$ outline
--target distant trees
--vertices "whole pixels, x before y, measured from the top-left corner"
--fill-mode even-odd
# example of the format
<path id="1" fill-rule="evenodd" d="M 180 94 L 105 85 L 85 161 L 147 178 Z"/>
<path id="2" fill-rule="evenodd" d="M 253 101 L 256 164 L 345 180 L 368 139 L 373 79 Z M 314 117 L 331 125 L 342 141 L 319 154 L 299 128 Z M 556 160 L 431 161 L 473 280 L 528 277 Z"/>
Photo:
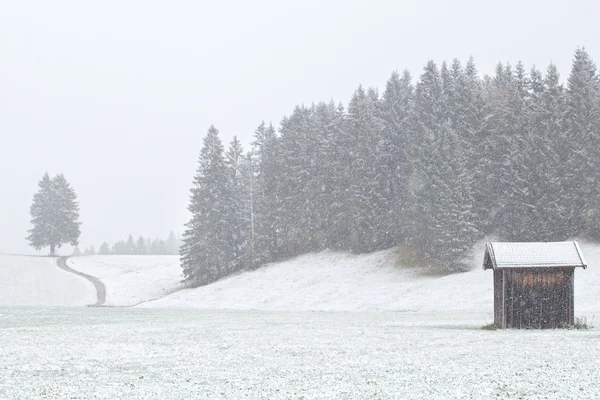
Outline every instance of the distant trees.
<path id="1" fill-rule="evenodd" d="M 80 235 L 79 206 L 75 192 L 62 174 L 56 175 L 52 180 L 46 172 L 38 184 L 39 190 L 34 196 L 30 211 L 33 228 L 29 230 L 28 240 L 31 246 L 38 250 L 44 247 L 50 247 L 50 255 L 55 255 L 57 249 L 64 244 L 78 245 L 78 239 Z"/>
<path id="2" fill-rule="evenodd" d="M 579 237 L 600 240 L 600 80 L 595 65 L 584 49 L 577 49 L 566 88 L 561 84 L 556 67 L 550 64 L 544 74 L 535 68 L 529 70 L 522 64 L 498 64 L 493 75 L 480 78 L 473 60 L 438 64 L 429 60 L 415 85 L 409 73 L 392 73 L 381 96 L 376 89 L 358 87 L 345 108 L 332 102 L 298 106 L 281 121 L 278 132 L 262 123 L 256 130 L 250 153 L 244 154 L 236 138 L 226 153 L 214 127 L 209 129 L 200 157 L 189 208 L 193 215 L 183 240 L 182 257 L 186 281 L 194 286 L 207 283 L 235 271 L 311 251 L 334 249 L 368 252 L 401 244 L 419 257 L 418 262 L 446 272 L 465 270 L 474 241 L 489 235 L 505 240 L 526 241 L 548 241 Z"/>
<path id="3" fill-rule="evenodd" d="M 111 252 L 109 244 L 107 242 L 103 242 L 99 248 L 98 253 L 100 255 L 109 255 Z M 93 256 L 93 253 L 92 254 Z"/>
<path id="4" fill-rule="evenodd" d="M 139 236 L 137 240 L 134 240 L 133 235 L 129 235 L 127 240 L 121 240 L 114 243 L 112 247 L 106 242 L 103 242 L 99 248 L 98 255 L 179 255 L 180 239 L 171 231 L 166 239 L 155 238 L 155 239 L 146 238 Z M 90 249 L 85 251 L 83 255 L 94 255 L 95 253 L 93 245 Z"/>
<path id="5" fill-rule="evenodd" d="M 95 247 L 92 245 L 84 250 L 83 255 L 86 256 L 95 255 L 96 253 Z"/>

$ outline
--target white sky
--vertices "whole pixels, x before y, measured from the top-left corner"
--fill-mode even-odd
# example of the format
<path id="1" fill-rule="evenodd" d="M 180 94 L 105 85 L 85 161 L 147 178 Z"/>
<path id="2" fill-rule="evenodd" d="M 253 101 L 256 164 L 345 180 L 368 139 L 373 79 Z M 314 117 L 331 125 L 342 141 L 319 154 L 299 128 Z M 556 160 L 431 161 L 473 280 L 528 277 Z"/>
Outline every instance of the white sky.
<path id="1" fill-rule="evenodd" d="M 593 57 L 600 60 L 599 2 L 593 1 L 436 1 L 280 1 L 113 1 L 3 1 L 0 10 L 0 234 L 0 252 L 32 252 L 24 238 L 29 228 L 29 206 L 43 172 L 64 173 L 78 194 L 81 208 L 82 247 L 125 238 L 128 234 L 165 237 L 171 228 L 180 233 L 187 218 L 188 196 L 204 134 L 211 123 L 218 127 L 225 143 L 237 134 L 246 144 L 262 119 L 276 123 L 297 104 L 332 99 L 346 103 L 358 84 L 382 88 L 392 70 L 408 68 L 416 78 L 428 58 L 438 61 L 474 57 L 481 73 L 492 73 L 496 62 L 522 60 L 528 68 L 534 63 L 543 70 L 553 60 L 566 80 L 575 48 L 584 45 Z"/>

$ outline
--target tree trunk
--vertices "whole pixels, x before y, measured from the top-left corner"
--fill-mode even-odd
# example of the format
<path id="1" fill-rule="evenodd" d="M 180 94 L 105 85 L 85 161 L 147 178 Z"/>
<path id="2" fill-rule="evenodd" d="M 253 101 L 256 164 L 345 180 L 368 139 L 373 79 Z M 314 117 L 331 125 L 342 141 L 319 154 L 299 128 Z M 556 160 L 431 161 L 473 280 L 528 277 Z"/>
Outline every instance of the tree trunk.
<path id="1" fill-rule="evenodd" d="M 51 246 L 50 244 L 50 256 L 55 256 L 55 251 L 56 245 L 52 244 Z"/>

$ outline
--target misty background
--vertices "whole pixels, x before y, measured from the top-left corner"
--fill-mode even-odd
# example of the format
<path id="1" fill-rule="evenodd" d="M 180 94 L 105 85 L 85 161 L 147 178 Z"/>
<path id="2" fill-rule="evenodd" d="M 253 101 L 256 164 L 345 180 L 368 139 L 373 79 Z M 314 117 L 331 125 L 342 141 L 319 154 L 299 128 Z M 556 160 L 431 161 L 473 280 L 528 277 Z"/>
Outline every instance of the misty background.
<path id="1" fill-rule="evenodd" d="M 235 134 L 247 145 L 261 120 L 278 124 L 282 117 L 291 113 L 295 104 L 332 99 L 346 103 L 358 85 L 383 87 L 391 71 L 407 69 L 417 78 L 427 60 L 474 59 L 481 74 L 492 74 L 497 61 L 522 62 L 543 69 L 552 61 L 558 66 L 563 82 L 569 74 L 574 49 L 583 45 L 594 59 L 600 56 L 599 30 L 596 21 L 600 6 L 592 1 L 554 2 L 505 2 L 484 5 L 476 1 L 443 2 L 343 1 L 306 1 L 298 2 L 256 1 L 251 3 L 233 1 L 210 4 L 189 1 L 161 2 L 152 1 L 56 2 L 28 1 L 2 3 L 0 16 L 0 252 L 33 253 L 25 239 L 30 225 L 29 206 L 43 172 L 63 173 L 78 194 L 83 222 L 80 248 L 120 240 L 129 234 L 165 238 L 171 229 L 180 234 L 189 217 L 186 206 L 206 128 L 214 123 L 226 144 Z"/>

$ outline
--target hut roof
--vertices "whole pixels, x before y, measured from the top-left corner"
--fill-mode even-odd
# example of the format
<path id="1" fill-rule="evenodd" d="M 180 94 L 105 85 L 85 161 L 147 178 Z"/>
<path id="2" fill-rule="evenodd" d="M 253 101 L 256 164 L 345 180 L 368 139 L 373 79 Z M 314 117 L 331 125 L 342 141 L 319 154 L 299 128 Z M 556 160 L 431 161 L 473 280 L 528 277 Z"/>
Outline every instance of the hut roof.
<path id="1" fill-rule="evenodd" d="M 487 243 L 484 257 L 483 270 L 490 269 L 519 268 L 569 268 L 582 267 L 585 269 L 587 266 L 580 249 L 576 241 L 568 242 L 495 242 Z"/>

